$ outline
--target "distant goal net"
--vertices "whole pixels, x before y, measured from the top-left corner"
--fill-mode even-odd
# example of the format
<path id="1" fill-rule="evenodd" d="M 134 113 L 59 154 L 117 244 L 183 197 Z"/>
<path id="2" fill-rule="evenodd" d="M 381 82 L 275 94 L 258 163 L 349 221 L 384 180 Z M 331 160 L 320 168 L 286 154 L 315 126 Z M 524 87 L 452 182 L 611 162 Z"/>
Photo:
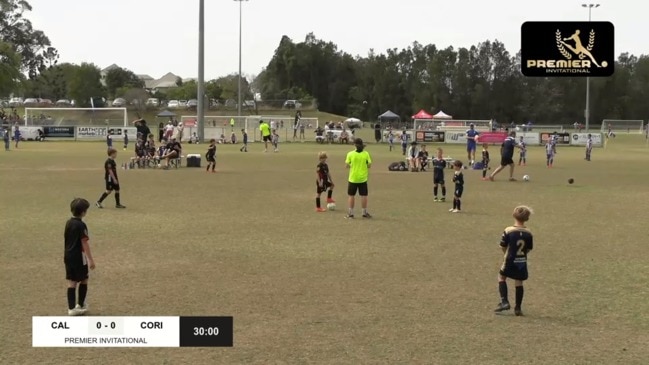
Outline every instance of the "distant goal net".
<path id="1" fill-rule="evenodd" d="M 25 108 L 25 126 L 88 126 L 101 127 L 116 126 L 129 126 L 127 108 Z"/>
<path id="2" fill-rule="evenodd" d="M 214 139 L 219 140 L 223 138 L 229 141 L 233 132 L 236 136 L 236 140 L 241 141 L 241 129 L 245 130 L 248 134 L 249 141 L 254 142 L 262 140 L 259 130 L 259 122 L 262 120 L 266 122 L 280 134 L 280 140 L 288 140 L 288 138 L 293 136 L 294 117 L 287 115 L 234 116 L 212 115 L 207 115 L 203 117 L 205 122 L 204 136 L 205 140 Z M 180 121 L 184 127 L 184 135 L 188 137 L 198 133 L 198 117 L 185 115 L 180 117 Z M 300 123 L 304 125 L 305 129 L 313 129 L 317 128 L 319 123 L 318 118 L 302 118 Z"/>
<path id="3" fill-rule="evenodd" d="M 601 126 L 601 133 L 608 133 L 609 129 L 614 133 L 623 133 L 640 134 L 644 133 L 644 120 L 626 120 L 604 119 Z"/>

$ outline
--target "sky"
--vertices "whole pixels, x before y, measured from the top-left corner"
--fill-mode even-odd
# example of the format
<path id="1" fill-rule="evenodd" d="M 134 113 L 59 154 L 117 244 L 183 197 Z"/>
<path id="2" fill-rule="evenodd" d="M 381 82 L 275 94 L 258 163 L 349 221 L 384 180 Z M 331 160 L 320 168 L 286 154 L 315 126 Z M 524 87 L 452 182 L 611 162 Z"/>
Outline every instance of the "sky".
<path id="1" fill-rule="evenodd" d="M 418 0 L 381 1 L 341 0 L 250 0 L 242 3 L 242 74 L 255 76 L 268 64 L 283 34 L 297 42 L 302 41 L 309 32 L 313 32 L 317 38 L 337 44 L 339 49 L 353 55 L 365 56 L 371 48 L 381 53 L 390 48 L 404 48 L 416 41 L 422 44 L 435 44 L 439 47 L 469 47 L 483 41 L 499 39 L 514 55 L 520 48 L 520 27 L 524 21 L 588 21 L 588 10 L 580 6 L 584 1 L 564 0 L 531 1 L 527 0 L 466 0 L 444 1 Z M 56 0 L 29 0 L 34 10 L 26 15 L 36 29 L 43 30 L 60 53 L 60 62 L 80 63 L 91 62 L 102 68 L 115 64 L 139 74 L 146 74 L 158 79 L 169 71 L 184 78 L 196 78 L 198 67 L 198 0 Z M 239 3 L 232 0 L 205 0 L 205 76 L 207 80 L 238 72 Z M 611 21 L 615 26 L 615 53 L 649 54 L 649 46 L 643 33 L 649 8 L 649 2 L 633 0 L 608 0 L 600 2 L 601 6 L 592 10 L 592 21 Z"/>

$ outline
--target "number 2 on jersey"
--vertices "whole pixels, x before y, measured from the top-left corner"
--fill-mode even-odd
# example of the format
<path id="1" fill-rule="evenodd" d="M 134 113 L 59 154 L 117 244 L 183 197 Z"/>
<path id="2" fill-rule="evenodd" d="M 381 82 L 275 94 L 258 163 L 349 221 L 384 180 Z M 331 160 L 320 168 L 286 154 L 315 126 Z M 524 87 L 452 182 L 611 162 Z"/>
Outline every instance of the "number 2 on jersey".
<path id="1" fill-rule="evenodd" d="M 524 240 L 519 240 L 516 242 L 517 250 L 517 256 L 523 256 L 525 255 L 525 251 L 526 243 Z"/>

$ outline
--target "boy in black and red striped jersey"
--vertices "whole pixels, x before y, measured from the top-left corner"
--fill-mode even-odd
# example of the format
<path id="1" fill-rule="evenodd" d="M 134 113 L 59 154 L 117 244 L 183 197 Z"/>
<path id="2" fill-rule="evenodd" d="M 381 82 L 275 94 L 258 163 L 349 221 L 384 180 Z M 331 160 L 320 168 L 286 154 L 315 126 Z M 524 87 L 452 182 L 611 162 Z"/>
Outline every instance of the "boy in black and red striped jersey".
<path id="1" fill-rule="evenodd" d="M 490 155 L 488 149 L 488 144 L 484 142 L 482 152 L 482 163 L 483 167 L 482 174 L 482 180 L 488 180 L 486 176 L 487 172 L 489 169 Z"/>
<path id="2" fill-rule="evenodd" d="M 328 157 L 326 152 L 319 152 L 318 156 L 319 160 L 316 173 L 317 175 L 316 186 L 317 184 L 316 201 L 316 212 L 324 212 L 328 210 L 321 207 L 321 194 L 325 191 L 327 191 L 327 203 L 335 203 L 332 197 L 334 185 L 330 175 L 328 166 L 326 162 Z"/>

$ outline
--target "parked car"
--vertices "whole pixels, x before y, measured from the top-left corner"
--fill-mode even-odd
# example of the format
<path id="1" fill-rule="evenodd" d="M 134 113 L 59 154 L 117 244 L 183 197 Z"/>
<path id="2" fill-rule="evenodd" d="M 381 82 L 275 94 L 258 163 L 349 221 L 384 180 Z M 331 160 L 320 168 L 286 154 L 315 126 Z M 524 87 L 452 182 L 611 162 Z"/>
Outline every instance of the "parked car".
<path id="1" fill-rule="evenodd" d="M 254 100 L 244 100 L 242 104 L 244 107 L 255 108 L 256 103 L 255 102 Z"/>
<path id="2" fill-rule="evenodd" d="M 149 98 L 146 103 L 147 107 L 148 106 L 158 107 L 160 103 L 158 98 Z"/>
<path id="3" fill-rule="evenodd" d="M 179 108 L 180 105 L 178 100 L 170 100 L 167 105 L 168 108 L 171 109 L 175 109 Z"/>
<path id="4" fill-rule="evenodd" d="M 219 108 L 223 105 L 217 100 L 215 99 L 210 99 L 210 108 Z"/>
<path id="5" fill-rule="evenodd" d="M 51 107 L 53 104 L 51 100 L 49 99 L 39 99 L 40 106 L 45 107 Z"/>
<path id="6" fill-rule="evenodd" d="M 187 101 L 186 106 L 187 109 L 197 109 L 198 105 L 198 100 L 194 99 L 190 99 L 192 100 Z"/>
<path id="7" fill-rule="evenodd" d="M 179 107 L 183 108 L 187 106 L 187 100 L 179 100 Z"/>
<path id="8" fill-rule="evenodd" d="M 114 107 L 126 107 L 128 103 L 127 102 L 124 98 L 116 98 L 112 103 L 111 105 Z"/>
<path id="9" fill-rule="evenodd" d="M 58 107 L 67 107 L 71 105 L 71 104 L 70 100 L 66 99 L 60 99 L 56 101 L 55 105 Z"/>
<path id="10" fill-rule="evenodd" d="M 237 102 L 233 99 L 227 99 L 225 102 L 225 106 L 228 107 L 235 107 L 237 106 Z"/>
<path id="11" fill-rule="evenodd" d="M 300 101 L 294 100 L 286 100 L 283 105 L 283 108 L 288 109 L 299 109 L 302 107 L 301 103 L 298 102 Z"/>
<path id="12" fill-rule="evenodd" d="M 35 98 L 28 98 L 24 100 L 23 105 L 26 107 L 38 107 L 39 105 L 39 99 Z"/>
<path id="13" fill-rule="evenodd" d="M 9 104 L 10 107 L 16 107 L 23 106 L 23 98 L 18 97 L 14 97 L 10 99 L 8 104 Z"/>

